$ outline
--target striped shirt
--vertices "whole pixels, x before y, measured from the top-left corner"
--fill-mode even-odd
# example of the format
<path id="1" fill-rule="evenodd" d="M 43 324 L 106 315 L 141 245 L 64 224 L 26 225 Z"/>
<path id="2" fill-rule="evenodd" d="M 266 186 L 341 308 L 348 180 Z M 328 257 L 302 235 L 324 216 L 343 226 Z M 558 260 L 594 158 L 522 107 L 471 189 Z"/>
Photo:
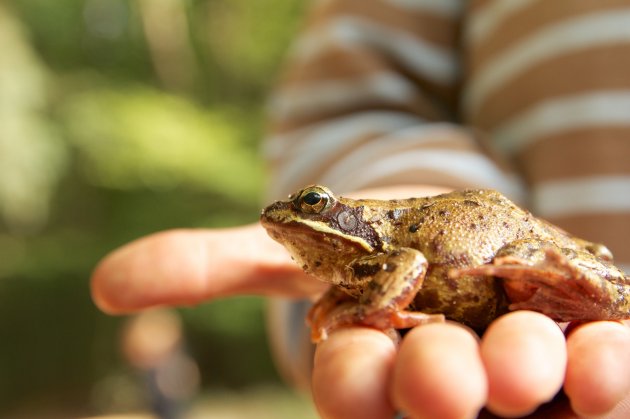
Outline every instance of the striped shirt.
<path id="1" fill-rule="evenodd" d="M 630 272 L 630 28 L 630 0 L 321 0 L 315 1 L 303 31 L 289 52 L 287 68 L 270 102 L 271 133 L 263 146 L 272 171 L 271 195 L 276 198 L 310 183 L 322 183 L 341 193 L 367 187 L 417 183 L 456 188 L 477 187 L 498 189 L 538 215 L 585 239 L 605 243 L 612 251 L 619 266 Z"/>

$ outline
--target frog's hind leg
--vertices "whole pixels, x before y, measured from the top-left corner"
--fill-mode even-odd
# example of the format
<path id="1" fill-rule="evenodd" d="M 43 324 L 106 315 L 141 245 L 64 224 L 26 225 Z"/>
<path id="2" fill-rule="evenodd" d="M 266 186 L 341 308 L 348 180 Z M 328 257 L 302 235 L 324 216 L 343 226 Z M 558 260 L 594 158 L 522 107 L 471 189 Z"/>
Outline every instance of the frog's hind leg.
<path id="1" fill-rule="evenodd" d="M 465 275 L 489 275 L 502 278 L 506 292 L 511 302 L 510 309 L 515 310 L 523 309 L 541 312 L 558 321 L 587 320 L 606 320 L 630 318 L 630 278 L 611 264 L 598 258 L 590 252 L 572 249 L 562 249 L 551 245 L 533 246 L 531 242 L 522 243 L 518 252 L 513 248 L 503 251 L 489 264 L 454 270 L 450 274 L 453 278 Z"/>
<path id="2" fill-rule="evenodd" d="M 312 330 L 312 340 L 315 342 L 326 339 L 328 332 L 342 326 L 355 325 L 364 325 L 388 332 L 394 329 L 413 327 L 424 323 L 444 321 L 444 315 L 423 313 L 406 310 L 420 288 L 426 272 L 428 264 L 424 256 L 417 250 L 404 248 L 397 251 L 359 259 L 350 267 L 354 272 L 370 272 L 368 286 L 358 300 L 352 302 L 339 299 L 337 303 L 330 303 L 320 300 L 314 307 L 308 320 Z M 331 295 L 339 292 L 331 291 Z"/>

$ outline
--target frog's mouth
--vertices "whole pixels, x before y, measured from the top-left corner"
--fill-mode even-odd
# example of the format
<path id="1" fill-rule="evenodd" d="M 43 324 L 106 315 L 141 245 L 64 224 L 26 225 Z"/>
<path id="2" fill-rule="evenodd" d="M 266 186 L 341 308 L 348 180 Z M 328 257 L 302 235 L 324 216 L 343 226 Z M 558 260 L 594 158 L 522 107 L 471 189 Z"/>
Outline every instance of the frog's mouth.
<path id="1" fill-rule="evenodd" d="M 304 246 L 325 250 L 339 252 L 346 249 L 354 252 L 358 251 L 371 253 L 375 249 L 363 238 L 340 232 L 330 227 L 324 223 L 304 219 L 298 221 L 294 220 L 280 224 L 269 224 L 263 223 L 270 236 L 281 243 L 288 241 L 299 243 Z"/>

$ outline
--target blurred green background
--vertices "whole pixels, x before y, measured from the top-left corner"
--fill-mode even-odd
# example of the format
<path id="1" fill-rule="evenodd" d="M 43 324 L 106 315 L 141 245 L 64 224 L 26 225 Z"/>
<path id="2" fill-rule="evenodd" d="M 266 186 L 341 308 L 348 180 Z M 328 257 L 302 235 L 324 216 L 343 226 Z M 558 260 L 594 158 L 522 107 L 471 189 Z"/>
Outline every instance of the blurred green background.
<path id="1" fill-rule="evenodd" d="M 307 1 L 293 0 L 7 0 L 0 5 L 0 417 L 66 417 L 146 410 L 141 377 L 125 362 L 120 350 L 120 329 L 125 319 L 105 316 L 90 301 L 88 279 L 93 266 L 107 251 L 142 235 L 174 227 L 214 227 L 236 225 L 254 221 L 258 215 L 264 183 L 264 167 L 258 154 L 258 143 L 264 132 L 264 100 L 276 77 L 288 44 L 298 27 Z M 263 301 L 252 297 L 226 300 L 180 310 L 189 351 L 197 360 L 201 376 L 203 405 L 216 394 L 239 405 L 250 399 L 262 414 L 271 400 L 282 399 L 285 406 L 274 401 L 270 416 L 308 411 L 309 403 L 284 389 L 270 361 L 263 328 Z"/>

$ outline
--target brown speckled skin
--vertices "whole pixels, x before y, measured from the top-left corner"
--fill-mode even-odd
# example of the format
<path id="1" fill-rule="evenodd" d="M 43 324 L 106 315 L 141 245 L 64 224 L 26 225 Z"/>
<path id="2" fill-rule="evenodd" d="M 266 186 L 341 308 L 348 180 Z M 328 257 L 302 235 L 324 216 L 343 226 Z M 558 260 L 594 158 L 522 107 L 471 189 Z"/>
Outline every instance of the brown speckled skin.
<path id="1" fill-rule="evenodd" d="M 303 269 L 321 280 L 335 285 L 353 297 L 361 296 L 382 266 L 382 259 L 375 258 L 376 266 L 370 266 L 368 258 L 358 266 L 356 261 L 369 255 L 381 255 L 407 248 L 419 250 L 428 262 L 428 268 L 410 309 L 426 313 L 441 313 L 450 319 L 461 322 L 477 330 L 483 330 L 494 318 L 510 309 L 524 308 L 540 311 L 560 321 L 608 318 L 615 319 L 630 317 L 630 278 L 612 264 L 612 254 L 603 246 L 578 239 L 518 207 L 498 192 L 490 190 L 472 190 L 458 191 L 432 197 L 401 200 L 354 200 L 334 196 L 326 187 L 312 186 L 298 192 L 285 201 L 276 202 L 263 210 L 261 221 L 271 237 L 285 246 Z M 304 211 L 299 201 L 307 190 L 316 190 L 331 197 L 328 204 L 321 212 Z M 574 307 L 563 311 L 565 300 L 575 301 L 574 292 L 580 296 Z"/>

